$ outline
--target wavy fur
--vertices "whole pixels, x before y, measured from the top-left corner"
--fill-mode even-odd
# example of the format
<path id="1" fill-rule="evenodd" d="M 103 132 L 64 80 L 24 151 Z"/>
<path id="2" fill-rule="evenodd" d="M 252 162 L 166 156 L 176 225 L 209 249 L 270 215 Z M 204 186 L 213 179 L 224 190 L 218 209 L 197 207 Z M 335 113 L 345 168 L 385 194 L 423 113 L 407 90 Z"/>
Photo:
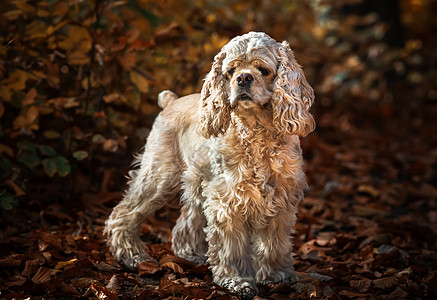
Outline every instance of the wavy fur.
<path id="1" fill-rule="evenodd" d="M 138 168 L 132 171 L 128 189 L 123 199 L 114 209 L 106 223 L 105 232 L 108 237 L 108 245 L 113 256 L 128 268 L 135 269 L 140 261 L 151 259 L 140 237 L 141 222 L 181 191 L 183 205 L 180 216 L 173 230 L 172 244 L 175 254 L 197 263 L 209 263 L 216 283 L 245 298 L 251 298 L 258 292 L 256 282 L 264 284 L 282 281 L 291 283 L 296 281 L 293 265 L 292 229 L 296 221 L 297 208 L 307 186 L 303 169 L 303 161 L 298 135 L 304 136 L 314 129 L 314 121 L 309 111 L 314 98 L 313 90 L 308 84 L 287 43 L 278 43 L 264 33 L 251 32 L 230 41 L 215 58 L 211 70 L 206 77 L 201 93 L 180 98 L 167 92 L 160 95 L 160 103 L 164 108 L 154 123 Z M 242 77 L 254 79 L 243 84 Z"/>

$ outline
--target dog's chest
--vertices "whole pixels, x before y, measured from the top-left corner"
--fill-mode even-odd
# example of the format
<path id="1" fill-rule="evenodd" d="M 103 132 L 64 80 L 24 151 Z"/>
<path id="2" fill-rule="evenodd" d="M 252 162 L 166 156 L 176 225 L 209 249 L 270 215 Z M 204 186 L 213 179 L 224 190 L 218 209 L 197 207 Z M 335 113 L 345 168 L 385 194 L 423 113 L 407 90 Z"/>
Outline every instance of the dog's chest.
<path id="1" fill-rule="evenodd" d="M 227 180 L 227 185 L 234 191 L 236 197 L 251 206 L 258 207 L 258 206 L 276 211 L 277 209 L 284 208 L 287 204 L 288 191 L 293 187 L 293 179 L 299 171 L 299 162 L 293 153 L 292 148 L 288 143 L 276 144 L 268 142 L 257 141 L 256 143 L 249 143 L 241 147 L 226 147 L 226 151 L 222 151 L 220 166 L 224 176 Z"/>

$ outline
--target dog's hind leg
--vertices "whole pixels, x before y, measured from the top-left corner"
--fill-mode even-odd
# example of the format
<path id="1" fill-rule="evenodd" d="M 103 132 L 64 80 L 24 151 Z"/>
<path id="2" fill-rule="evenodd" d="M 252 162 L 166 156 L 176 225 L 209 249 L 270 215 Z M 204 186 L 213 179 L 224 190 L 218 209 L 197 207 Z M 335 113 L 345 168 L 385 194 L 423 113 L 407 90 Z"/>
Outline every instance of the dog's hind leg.
<path id="1" fill-rule="evenodd" d="M 123 199 L 113 210 L 106 223 L 104 232 L 107 236 L 107 243 L 111 252 L 114 257 L 129 269 L 135 269 L 139 262 L 152 259 L 146 252 L 146 247 L 140 239 L 141 224 L 146 217 L 151 215 L 165 204 L 167 200 L 173 199 L 180 188 L 181 164 L 178 152 L 176 148 L 174 135 L 170 130 L 166 130 L 162 120 L 158 117 L 150 134 L 141 160 L 139 169 L 131 171 L 129 186 Z"/>
<path id="2" fill-rule="evenodd" d="M 180 216 L 173 230 L 172 237 L 172 246 L 174 253 L 178 256 L 186 259 L 198 264 L 206 264 L 206 254 L 208 246 L 206 240 L 206 235 L 204 231 L 206 224 L 206 220 L 203 211 L 202 205 L 204 201 L 202 194 L 202 187 L 204 179 L 211 174 L 205 174 L 205 170 L 210 170 L 209 166 L 205 165 L 209 163 L 208 156 L 208 149 L 205 147 L 200 147 L 196 152 L 188 166 L 182 177 L 182 188 L 183 192 L 181 201 L 183 205 Z"/>

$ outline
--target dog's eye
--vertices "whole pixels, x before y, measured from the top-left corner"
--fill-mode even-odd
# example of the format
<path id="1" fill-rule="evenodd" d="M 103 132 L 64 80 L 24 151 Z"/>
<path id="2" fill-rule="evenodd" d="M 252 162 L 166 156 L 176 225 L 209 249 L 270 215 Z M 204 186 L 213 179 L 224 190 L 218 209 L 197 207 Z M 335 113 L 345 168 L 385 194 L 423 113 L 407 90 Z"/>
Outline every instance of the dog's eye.
<path id="1" fill-rule="evenodd" d="M 233 75 L 235 72 L 236 68 L 231 68 L 227 70 L 227 72 L 230 76 L 234 76 Z"/>
<path id="2" fill-rule="evenodd" d="M 260 67 L 258 68 L 262 75 L 264 76 L 268 76 L 270 73 L 271 72 L 267 69 L 263 67 Z"/>

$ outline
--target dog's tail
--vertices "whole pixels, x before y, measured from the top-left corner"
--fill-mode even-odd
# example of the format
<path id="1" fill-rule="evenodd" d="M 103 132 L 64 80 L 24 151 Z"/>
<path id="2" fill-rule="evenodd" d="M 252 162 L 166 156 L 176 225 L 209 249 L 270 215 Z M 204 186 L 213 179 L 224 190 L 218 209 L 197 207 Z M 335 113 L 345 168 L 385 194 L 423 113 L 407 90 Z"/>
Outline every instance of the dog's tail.
<path id="1" fill-rule="evenodd" d="M 159 107 L 164 108 L 169 102 L 179 98 L 175 93 L 169 90 L 164 90 L 166 91 L 162 91 L 158 96 L 158 103 Z"/>

